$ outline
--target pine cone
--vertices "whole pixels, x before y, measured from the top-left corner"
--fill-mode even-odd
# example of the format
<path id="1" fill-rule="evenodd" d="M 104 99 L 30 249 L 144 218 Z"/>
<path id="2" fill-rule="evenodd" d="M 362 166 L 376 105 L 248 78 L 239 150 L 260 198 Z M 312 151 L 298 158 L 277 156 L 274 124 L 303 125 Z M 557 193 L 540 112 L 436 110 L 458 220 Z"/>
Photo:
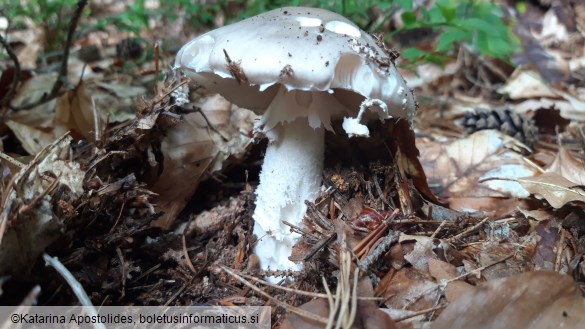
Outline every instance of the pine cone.
<path id="1" fill-rule="evenodd" d="M 462 122 L 467 133 L 472 133 L 480 130 L 491 129 L 498 130 L 508 135 L 517 139 L 528 146 L 532 146 L 537 141 L 537 129 L 533 121 L 525 116 L 507 109 L 498 108 L 493 110 L 485 109 L 477 109 L 473 112 L 467 112 Z"/>

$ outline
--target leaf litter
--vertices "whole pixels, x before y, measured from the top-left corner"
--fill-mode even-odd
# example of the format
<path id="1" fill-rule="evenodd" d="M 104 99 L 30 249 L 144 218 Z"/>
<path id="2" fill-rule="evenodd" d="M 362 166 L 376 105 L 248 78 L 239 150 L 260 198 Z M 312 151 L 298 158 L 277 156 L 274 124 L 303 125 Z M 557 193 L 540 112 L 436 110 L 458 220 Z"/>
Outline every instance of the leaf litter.
<path id="1" fill-rule="evenodd" d="M 456 61 L 427 70 L 414 82 L 421 105 L 414 136 L 403 123 L 371 125 L 372 139 L 348 141 L 333 134 L 327 134 L 328 153 L 322 195 L 308 206 L 302 241 L 294 248 L 293 259 L 303 260 L 306 268 L 278 286 L 255 280 L 274 273 L 262 273 L 251 250 L 256 238 L 251 234 L 254 193 L 264 145 L 251 143 L 250 134 L 255 115 L 201 89 L 177 96 L 187 81 L 171 73 L 163 81 L 138 71 L 159 73 L 152 61 L 134 60 L 134 52 L 116 52 L 116 43 L 129 48 L 133 41 L 114 31 L 91 33 L 77 42 L 80 47 L 95 46 L 100 56 L 90 61 L 72 53 L 67 81 L 59 97 L 22 112 L 2 108 L 2 211 L 0 221 L 0 273 L 13 276 L 3 283 L 3 302 L 19 304 L 33 291 L 37 303 L 49 305 L 77 303 L 56 272 L 47 272 L 41 261 L 43 252 L 58 257 L 80 283 L 94 305 L 275 305 L 272 312 L 273 326 L 311 328 L 336 325 L 356 328 L 557 327 L 578 328 L 585 306 L 579 288 L 585 276 L 584 210 L 583 87 L 574 77 L 582 70 L 583 48 L 568 46 L 573 37 L 584 37 L 557 17 L 563 12 L 531 7 L 543 28 L 528 28 L 519 34 L 524 43 L 519 61 L 532 62 L 532 66 L 519 68 L 462 49 Z M 481 108 L 502 108 L 520 115 L 538 131 L 535 145 L 526 146 L 506 130 L 465 130 L 460 120 L 468 112 Z M 34 102 L 47 93 L 58 75 L 43 73 L 23 78 L 9 104 L 16 107 Z M 35 66 L 37 53 L 17 53 L 27 69 Z M 39 28 L 31 25 L 26 31 L 41 40 Z M 534 53 L 550 54 L 544 63 Z M 114 44 L 103 44 L 103 32 Z M 187 98 L 187 105 L 175 103 L 181 97 Z M 27 46 L 42 47 L 40 40 Z M 30 287 L 40 284 L 41 294 Z M 520 28 L 531 24 L 520 20 Z"/>

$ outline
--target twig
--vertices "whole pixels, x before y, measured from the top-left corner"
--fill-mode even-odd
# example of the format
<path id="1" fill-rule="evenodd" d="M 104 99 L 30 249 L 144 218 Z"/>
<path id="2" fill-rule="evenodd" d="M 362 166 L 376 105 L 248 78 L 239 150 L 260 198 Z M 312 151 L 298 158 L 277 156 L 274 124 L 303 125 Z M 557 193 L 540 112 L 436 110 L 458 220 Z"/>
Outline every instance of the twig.
<path id="1" fill-rule="evenodd" d="M 353 252 L 360 258 L 367 254 L 374 245 L 386 232 L 390 226 L 390 222 L 394 220 L 398 215 L 400 211 L 397 207 L 386 219 L 373 230 L 353 248 Z"/>
<path id="2" fill-rule="evenodd" d="M 463 279 L 472 274 L 477 274 L 486 269 L 492 266 L 505 261 L 515 256 L 517 252 L 514 252 L 500 259 L 494 261 L 490 263 L 469 271 L 458 276 L 450 279 L 443 279 L 433 287 L 423 291 L 406 305 L 402 308 L 405 309 L 407 308 L 421 298 L 429 294 L 435 290 L 442 292 L 446 289 L 449 283 Z"/>
<path id="3" fill-rule="evenodd" d="M 176 292 L 165 302 L 163 306 L 168 306 L 184 292 L 187 288 L 193 281 L 195 277 L 194 275 L 190 280 L 185 282 L 181 288 Z"/>
<path id="4" fill-rule="evenodd" d="M 34 208 L 38 206 L 43 198 L 50 193 L 51 193 L 56 189 L 60 182 L 61 173 L 45 190 L 38 195 L 33 198 L 29 204 L 24 204 L 20 206 L 18 210 L 18 215 L 27 215 L 31 214 Z M 19 195 L 23 202 L 24 203 L 25 197 Z M 18 195 L 18 190 L 15 184 L 15 191 Z"/>
<path id="5" fill-rule="evenodd" d="M 298 315 L 324 324 L 328 324 L 328 319 L 315 314 L 293 306 L 279 300 L 258 288 L 230 269 L 221 265 L 218 267 L 245 285 L 274 303 Z"/>
<path id="6" fill-rule="evenodd" d="M 451 243 L 459 239 L 480 228 L 488 219 L 488 217 L 486 217 L 475 225 L 460 233 L 452 237 L 447 239 L 447 243 Z"/>
<path id="7" fill-rule="evenodd" d="M 336 239 L 337 235 L 336 233 L 332 233 L 329 237 L 322 238 L 319 242 L 314 245 L 307 253 L 298 257 L 289 256 L 289 260 L 290 260 L 294 262 L 299 261 L 306 261 L 313 257 L 316 253 L 324 249 L 325 247 Z"/>
<path id="8" fill-rule="evenodd" d="M 307 200 L 306 199 L 305 204 L 307 207 L 307 212 L 312 215 L 315 219 L 319 220 L 315 223 L 318 225 L 322 228 L 328 231 L 330 231 L 334 230 L 334 228 L 330 221 L 318 210 L 315 204 Z"/>
<path id="9" fill-rule="evenodd" d="M 229 140 L 228 137 L 224 136 L 221 131 L 220 131 L 212 124 L 203 110 L 199 107 L 195 107 L 194 106 L 193 111 L 198 113 L 201 114 L 201 115 L 206 122 L 208 127 L 213 131 L 218 134 L 223 141 L 226 142 Z"/>
<path id="10" fill-rule="evenodd" d="M 436 236 L 441 230 L 445 225 L 447 223 L 446 221 L 442 221 L 441 223 L 433 233 L 430 238 L 430 239 L 434 239 Z M 430 208 L 431 213 L 432 212 L 432 208 Z"/>
<path id="11" fill-rule="evenodd" d="M 0 108 L 6 105 L 8 105 L 20 82 L 21 74 L 21 67 L 18 58 L 6 40 L 0 34 L 0 44 L 5 48 L 9 58 L 13 61 L 14 65 L 14 73 L 13 80 L 10 87 L 8 91 L 0 102 Z"/>
<path id="12" fill-rule="evenodd" d="M 394 322 L 400 322 L 411 318 L 438 310 L 445 307 L 445 305 L 438 305 L 433 307 L 418 311 L 410 311 L 413 312 L 405 316 L 393 318 Z"/>
<path id="13" fill-rule="evenodd" d="M 159 56 L 160 58 L 159 49 L 159 45 L 158 43 L 154 43 L 153 48 L 154 52 L 155 72 L 155 94 L 157 94 L 158 96 L 159 90 L 159 83 L 158 85 L 159 77 Z"/>
<path id="14" fill-rule="evenodd" d="M 314 241 L 320 241 L 319 237 L 316 236 L 300 227 L 289 222 L 285 220 L 282 220 L 282 223 L 290 227 L 290 231 L 301 235 L 304 237 L 311 239 Z"/>
<path id="15" fill-rule="evenodd" d="M 328 292 L 327 294 L 320 293 L 316 293 L 307 291 L 299 290 L 283 286 L 272 284 L 266 281 L 247 274 L 237 273 L 242 277 L 255 282 L 268 286 L 272 288 L 294 293 L 298 295 L 307 296 L 315 298 L 329 298 Z M 379 301 L 384 299 L 379 297 L 358 297 L 359 300 L 372 300 Z M 329 288 L 327 286 L 326 290 Z"/>
<path id="16" fill-rule="evenodd" d="M 21 169 L 25 167 L 26 165 L 23 163 L 17 160 L 5 153 L 1 151 L 0 152 L 0 158 L 4 160 Z"/>
<path id="17" fill-rule="evenodd" d="M 44 94 L 40 99 L 34 102 L 17 107 L 10 107 L 13 111 L 27 110 L 54 99 L 60 96 L 60 90 L 68 79 L 67 77 L 68 71 L 68 61 L 70 50 L 73 40 L 73 36 L 78 24 L 81 15 L 89 0 L 79 0 L 77 4 L 69 25 L 67 37 L 63 53 L 63 57 L 58 76 L 51 90 L 48 94 Z"/>
<path id="18" fill-rule="evenodd" d="M 186 241 L 184 233 L 182 236 L 182 250 L 185 258 L 185 262 L 188 267 L 192 272 L 195 275 L 197 272 L 193 264 L 190 259 L 186 245 Z"/>
<path id="19" fill-rule="evenodd" d="M 52 257 L 45 253 L 42 258 L 59 273 L 65 280 L 71 288 L 74 293 L 77 297 L 79 301 L 82 306 L 88 307 L 88 312 L 90 316 L 94 317 L 98 316 L 97 312 L 87 294 L 84 290 L 81 284 L 77 281 L 73 275 L 56 257 Z M 100 323 L 95 323 L 94 328 L 106 329 L 106 327 Z"/>
<path id="20" fill-rule="evenodd" d="M 124 200 L 120 208 L 120 210 L 116 219 L 116 220 L 110 230 L 109 233 L 112 233 L 117 226 L 122 216 L 125 209 L 126 201 L 127 200 Z"/>
<path id="21" fill-rule="evenodd" d="M 128 268 L 121 250 L 118 246 L 116 250 L 117 255 L 119 259 L 121 271 L 121 281 L 122 285 L 121 292 L 120 300 L 124 298 L 125 296 L 126 278 L 127 280 L 128 274 L 127 272 Z"/>
<path id="22" fill-rule="evenodd" d="M 363 259 L 359 264 L 360 269 L 364 272 L 369 272 L 368 268 L 380 257 L 390 248 L 390 246 L 397 242 L 399 238 L 399 233 L 395 231 L 390 231 L 375 248 L 372 252 Z"/>
<path id="23" fill-rule="evenodd" d="M 145 271 L 139 276 L 135 278 L 132 279 L 129 283 L 131 284 L 136 282 L 150 274 L 161 267 L 162 266 L 159 262 L 159 264 L 157 264 Z"/>
<path id="24" fill-rule="evenodd" d="M 38 285 L 34 286 L 30 291 L 21 302 L 21 306 L 33 306 L 38 305 L 38 300 L 41 293 L 41 287 Z"/>

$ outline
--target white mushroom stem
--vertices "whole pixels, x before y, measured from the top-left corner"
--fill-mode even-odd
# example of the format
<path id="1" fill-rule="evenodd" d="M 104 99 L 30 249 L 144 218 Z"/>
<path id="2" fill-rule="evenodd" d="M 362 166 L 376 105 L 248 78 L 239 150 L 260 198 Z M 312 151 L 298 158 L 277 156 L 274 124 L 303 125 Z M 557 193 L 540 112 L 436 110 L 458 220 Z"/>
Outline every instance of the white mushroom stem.
<path id="1" fill-rule="evenodd" d="M 299 234 L 290 232 L 290 227 L 282 222 L 286 221 L 302 228 L 302 220 L 306 211 L 305 200 L 314 201 L 320 192 L 324 153 L 324 128 L 310 128 L 307 118 L 298 118 L 289 123 L 285 122 L 274 127 L 271 131 L 275 133 L 274 138 L 268 145 L 260 175 L 260 183 L 256 191 L 256 207 L 253 217 L 255 221 L 254 234 L 259 238 L 255 248 L 255 252 L 259 258 L 262 269 L 283 270 L 300 270 L 303 266 L 291 262 L 288 258 L 291 254 L 293 245 L 301 238 Z"/>

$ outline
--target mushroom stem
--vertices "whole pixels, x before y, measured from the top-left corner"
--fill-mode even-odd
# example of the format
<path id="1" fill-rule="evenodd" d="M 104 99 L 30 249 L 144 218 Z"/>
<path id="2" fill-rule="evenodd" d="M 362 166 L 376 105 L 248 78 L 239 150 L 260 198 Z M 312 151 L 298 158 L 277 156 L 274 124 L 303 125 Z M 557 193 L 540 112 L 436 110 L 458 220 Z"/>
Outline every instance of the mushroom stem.
<path id="1" fill-rule="evenodd" d="M 320 192 L 324 153 L 324 128 L 315 129 L 310 127 L 306 118 L 298 118 L 291 122 L 279 124 L 272 129 L 278 137 L 268 144 L 260 177 L 260 183 L 256 190 L 256 207 L 253 217 L 255 222 L 254 233 L 259 239 L 254 249 L 260 260 L 261 269 L 284 270 L 300 270 L 303 266 L 291 262 L 288 258 L 291 254 L 293 246 L 301 236 L 299 234 L 290 232 L 290 227 L 284 224 L 283 219 L 300 227 L 306 211 L 305 200 L 314 201 Z"/>

